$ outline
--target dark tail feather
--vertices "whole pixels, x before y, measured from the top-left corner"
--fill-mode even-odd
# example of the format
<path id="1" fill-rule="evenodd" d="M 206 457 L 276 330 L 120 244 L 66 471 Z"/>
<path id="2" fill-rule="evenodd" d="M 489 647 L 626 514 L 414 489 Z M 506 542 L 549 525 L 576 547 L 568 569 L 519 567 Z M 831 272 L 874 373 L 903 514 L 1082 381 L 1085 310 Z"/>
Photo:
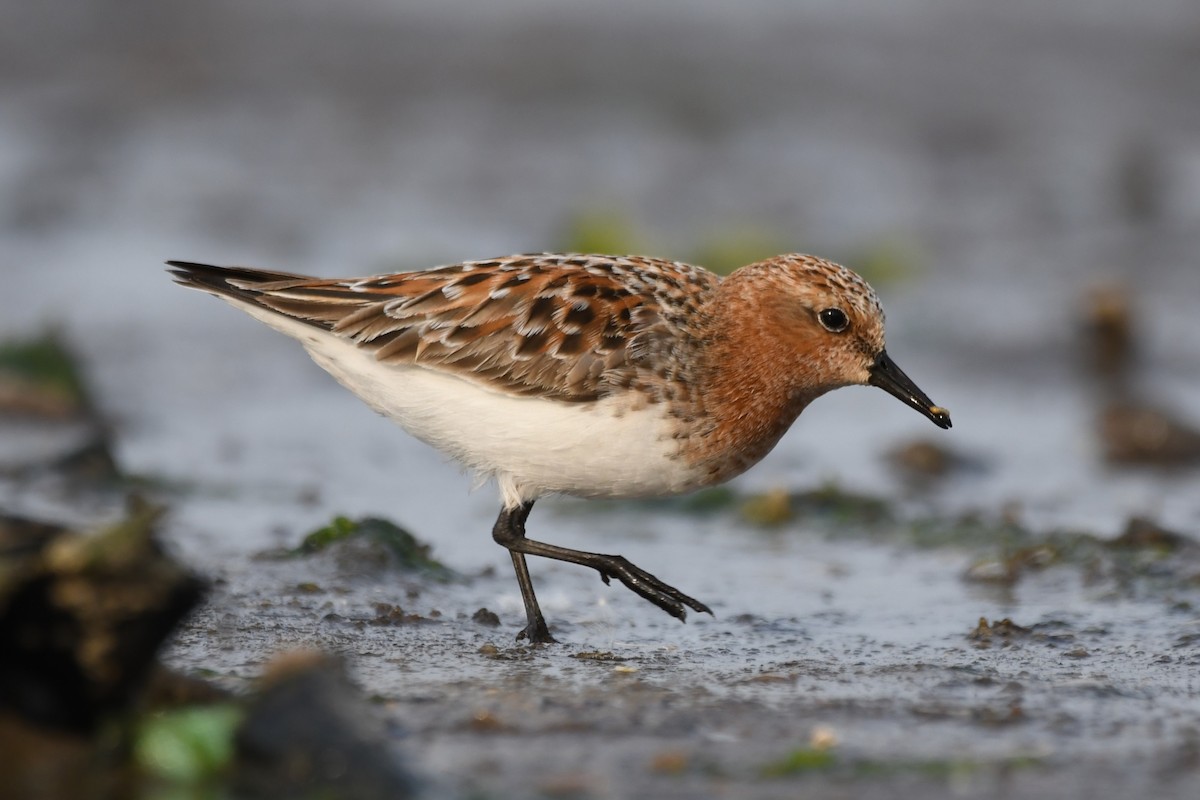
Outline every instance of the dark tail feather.
<path id="1" fill-rule="evenodd" d="M 247 305 L 257 306 L 285 317 L 329 331 L 343 316 L 370 301 L 370 297 L 340 285 L 338 281 L 323 281 L 295 274 L 240 267 L 223 267 L 175 260 L 166 262 L 177 283 L 189 288 L 197 289 Z"/>
<path id="2" fill-rule="evenodd" d="M 191 262 L 172 260 L 166 262 L 177 283 L 188 287 L 206 291 L 236 299 L 253 302 L 262 293 L 254 288 L 255 284 L 262 285 L 288 281 L 303 280 L 302 276 L 293 274 L 240 267 L 223 267 Z"/>

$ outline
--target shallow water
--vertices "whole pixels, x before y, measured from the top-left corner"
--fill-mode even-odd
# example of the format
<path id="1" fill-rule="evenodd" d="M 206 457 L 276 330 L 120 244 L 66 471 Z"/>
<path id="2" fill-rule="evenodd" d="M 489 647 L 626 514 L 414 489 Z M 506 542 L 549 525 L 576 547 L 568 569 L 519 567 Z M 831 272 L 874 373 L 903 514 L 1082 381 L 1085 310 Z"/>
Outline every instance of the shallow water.
<path id="1" fill-rule="evenodd" d="M 1200 626 L 1195 585 L 1125 591 L 1069 562 L 997 589 L 962 579 L 987 548 L 916 548 L 906 540 L 800 522 L 766 533 L 731 511 L 701 516 L 635 506 L 591 513 L 575 500 L 543 501 L 532 514 L 530 533 L 564 545 L 619 553 L 714 607 L 681 625 L 624 590 L 570 565 L 532 563 L 541 602 L 563 646 L 529 652 L 511 643 L 522 613 L 507 559 L 487 535 L 498 506 L 491 486 L 469 494 L 470 479 L 347 395 L 293 344 L 218 302 L 173 286 L 159 264 L 168 257 L 258 264 L 315 273 L 360 273 L 559 246 L 572 215 L 616 207 L 633 220 L 637 249 L 686 258 L 707 238 L 753 221 L 793 246 L 845 259 L 899 238 L 921 267 L 879 287 L 889 314 L 889 352 L 956 421 L 945 434 L 876 389 L 845 389 L 815 403 L 771 456 L 735 484 L 745 492 L 835 484 L 885 497 L 909 515 L 1013 514 L 1034 531 L 1068 528 L 1114 537 L 1136 513 L 1193 537 L 1200 526 L 1198 471 L 1115 471 L 1101 462 L 1093 421 L 1103 399 L 1086 378 L 1076 324 L 1085 288 L 1114 276 L 1131 286 L 1139 345 L 1135 390 L 1200 425 L 1199 188 L 1194 5 L 1160 0 L 1130 12 L 1119 4 L 1079 3 L 975 13 L 941 2 L 894 4 L 886 15 L 842 5 L 762 3 L 736 17 L 724 5 L 587 11 L 529 1 L 507 14 L 463 4 L 343 4 L 338 13 L 218 3 L 185 12 L 103 2 L 87 20 L 22 9 L 27 35 L 5 26 L 7 113 L 0 119 L 1 333 L 13 335 L 56 321 L 82 352 L 126 469 L 171 485 L 170 546 L 216 583 L 211 601 L 165 652 L 167 662 L 241 687 L 278 650 L 311 645 L 345 653 L 358 682 L 396 725 L 397 745 L 445 789 L 510 797 L 573 792 L 602 797 L 792 796 L 798 783 L 862 796 L 1056 794 L 1188 796 L 1196 764 Z M 378 574 L 348 575 L 328 556 L 294 562 L 260 558 L 338 514 L 387 516 L 412 530 L 469 580 L 444 586 Z M 881 456 L 917 436 L 955 447 L 984 465 L 917 492 L 896 477 Z M 72 497 L 48 480 L 0 480 L 0 507 L 92 519 L 117 512 L 114 497 Z M 835 732 L 843 770 L 764 780 L 761 769 L 806 744 L 820 725 Z M 1010 618 L 1033 634 L 983 649 L 968 637 L 980 618 Z M 379 602 L 436 620 L 404 626 L 371 625 Z M 501 615 L 498 630 L 470 621 L 481 606 Z M 623 661 L 577 659 L 594 650 Z"/>

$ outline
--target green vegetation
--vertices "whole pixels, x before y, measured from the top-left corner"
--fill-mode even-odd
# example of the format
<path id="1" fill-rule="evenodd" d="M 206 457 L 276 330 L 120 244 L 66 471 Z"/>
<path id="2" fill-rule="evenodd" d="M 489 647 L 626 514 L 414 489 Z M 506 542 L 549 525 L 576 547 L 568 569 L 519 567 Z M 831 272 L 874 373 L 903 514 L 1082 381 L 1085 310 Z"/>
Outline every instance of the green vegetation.
<path id="1" fill-rule="evenodd" d="M 701 243 L 681 257 L 684 261 L 704 267 L 718 274 L 726 275 L 738 268 L 779 254 L 804 251 L 803 244 L 793 232 L 768 226 L 756 222 L 732 220 L 710 226 L 698 237 Z M 626 213 L 617 208 L 596 207 L 576 213 L 568 219 L 554 246 L 561 252 L 670 257 L 655 237 L 639 229 Z M 837 258 L 875 285 L 904 282 L 918 276 L 926 259 L 918 242 L 898 235 L 882 237 L 849 249 Z"/>
<path id="2" fill-rule="evenodd" d="M 154 713 L 142 720 L 134 733 L 134 758 L 140 769 L 149 776 L 174 784 L 195 784 L 210 780 L 225 771 L 232 761 L 235 749 L 234 736 L 245 714 L 240 707 L 229 703 L 209 706 L 185 708 Z"/>
<path id="3" fill-rule="evenodd" d="M 750 494 L 725 485 L 677 498 L 600 503 L 574 504 L 565 507 L 594 513 L 634 508 L 647 512 L 699 516 L 721 516 L 773 535 L 814 534 L 842 539 L 855 538 L 901 543 L 921 548 L 957 548 L 977 553 L 963 577 L 966 581 L 1010 587 L 1030 573 L 1057 566 L 1068 566 L 1083 570 L 1088 581 L 1102 580 L 1118 592 L 1182 590 L 1200 588 L 1200 546 L 1184 535 L 1166 530 L 1148 519 L 1131 518 L 1123 534 L 1110 540 L 1089 532 L 1063 529 L 1033 530 L 1009 513 L 988 514 L 977 512 L 948 516 L 907 514 L 900 506 L 882 497 L 850 491 L 832 482 L 812 490 L 794 492 L 781 488 Z"/>
<path id="4" fill-rule="evenodd" d="M 800 249 L 794 240 L 777 231 L 751 224 L 720 227 L 709 235 L 701 246 L 689 256 L 693 262 L 721 275 L 727 274 L 742 266 L 784 253 L 795 252 Z"/>
<path id="5" fill-rule="evenodd" d="M 614 255 L 625 255 L 637 253 L 639 248 L 639 238 L 629 220 L 619 212 L 611 210 L 595 210 L 575 215 L 568 223 L 557 247 L 561 252 Z"/>
<path id="6" fill-rule="evenodd" d="M 79 362 L 58 333 L 51 331 L 32 339 L 16 340 L 0 343 L 0 408 L 52 417 L 71 416 L 84 413 L 91 407 Z"/>
<path id="7" fill-rule="evenodd" d="M 910 281 L 920 274 L 922 266 L 927 260 L 918 244 L 902 237 L 885 237 L 860 247 L 851 249 L 845 256 L 845 265 L 862 275 L 867 281 L 877 288 L 883 285 L 899 283 Z"/>
<path id="8" fill-rule="evenodd" d="M 735 506 L 741 499 L 741 495 L 730 486 L 716 486 L 678 497 L 641 501 L 647 506 L 653 508 L 661 507 L 665 510 L 671 510 L 679 513 L 701 515 L 727 510 Z"/>
<path id="9" fill-rule="evenodd" d="M 803 747 L 763 766 L 761 770 L 762 776 L 768 778 L 784 778 L 815 772 L 836 771 L 850 777 L 882 777 L 907 773 L 949 779 L 988 770 L 1007 771 L 1042 766 L 1042 760 L 1029 756 L 1016 756 L 993 762 L 958 759 L 940 759 L 901 761 L 852 760 L 837 758 L 832 750 L 816 747 Z"/>
<path id="10" fill-rule="evenodd" d="M 338 515 L 331 523 L 308 534 L 292 554 L 307 555 L 322 551 L 336 543 L 357 538 L 381 545 L 396 559 L 400 568 L 404 570 L 422 573 L 436 580 L 447 581 L 455 578 L 455 573 L 430 555 L 430 546 L 421 542 L 408 531 L 385 519 L 370 517 L 354 520 Z"/>
<path id="11" fill-rule="evenodd" d="M 722 275 L 730 273 L 737 268 L 778 254 L 795 251 L 797 247 L 795 240 L 781 232 L 751 223 L 733 223 L 708 231 L 701 244 L 682 259 Z M 670 257 L 646 236 L 620 211 L 609 209 L 595 209 L 577 214 L 569 220 L 557 244 L 557 249 L 567 252 L 625 255 L 633 254 L 664 257 Z"/>
<path id="12" fill-rule="evenodd" d="M 830 481 L 815 489 L 787 494 L 788 505 L 794 518 L 809 521 L 819 521 L 840 526 L 849 525 L 882 525 L 892 522 L 895 516 L 890 503 L 881 498 L 844 489 L 835 482 Z M 742 503 L 743 517 L 753 522 L 745 513 L 745 509 L 751 507 L 752 497 Z"/>
<path id="13" fill-rule="evenodd" d="M 805 747 L 795 750 L 778 760 L 767 764 L 762 769 L 762 776 L 770 778 L 786 777 L 811 772 L 828 770 L 836 766 L 838 762 L 833 752 L 826 748 Z"/>

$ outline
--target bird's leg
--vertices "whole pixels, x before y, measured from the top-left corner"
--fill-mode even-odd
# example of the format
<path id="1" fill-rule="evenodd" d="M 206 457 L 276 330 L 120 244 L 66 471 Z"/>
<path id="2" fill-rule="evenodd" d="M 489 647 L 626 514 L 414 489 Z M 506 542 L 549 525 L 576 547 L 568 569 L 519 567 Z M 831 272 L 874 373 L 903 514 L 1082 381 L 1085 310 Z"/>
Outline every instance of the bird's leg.
<path id="1" fill-rule="evenodd" d="M 699 612 L 712 613 L 706 605 L 686 595 L 618 555 L 598 554 L 551 545 L 525 538 L 523 526 L 533 505 L 531 501 L 514 509 L 502 511 L 493 530 L 494 539 L 509 550 L 513 558 L 529 621 L 528 627 L 517 637 L 529 636 L 531 641 L 551 641 L 535 597 L 523 555 L 535 555 L 594 568 L 606 584 L 614 577 L 637 594 L 680 620 L 686 619 L 685 606 Z"/>
<path id="2" fill-rule="evenodd" d="M 509 550 L 517 577 L 527 617 L 527 626 L 516 636 L 517 640 L 527 639 L 533 644 L 547 644 L 556 642 L 549 632 L 535 595 L 524 554 L 517 549 L 517 544 L 525 540 L 525 522 L 533 506 L 533 501 L 529 501 L 513 509 L 505 508 L 501 510 L 493 529 L 493 539 Z"/>

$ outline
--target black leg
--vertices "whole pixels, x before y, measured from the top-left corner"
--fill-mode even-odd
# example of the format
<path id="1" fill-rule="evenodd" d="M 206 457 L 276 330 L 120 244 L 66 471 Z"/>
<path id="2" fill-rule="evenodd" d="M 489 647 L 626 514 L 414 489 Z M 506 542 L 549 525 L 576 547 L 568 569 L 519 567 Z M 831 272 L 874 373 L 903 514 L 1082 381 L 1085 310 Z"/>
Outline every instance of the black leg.
<path id="1" fill-rule="evenodd" d="M 534 594 L 524 555 L 535 555 L 582 565 L 597 570 L 606 585 L 614 577 L 637 594 L 680 620 L 686 619 L 685 606 L 698 612 L 713 613 L 706 605 L 686 595 L 618 555 L 609 555 L 586 552 L 551 545 L 525 538 L 525 522 L 533 506 L 532 500 L 518 508 L 502 510 L 493 530 L 493 539 L 511 552 L 527 615 L 528 626 L 518 635 L 518 639 L 528 637 L 531 642 L 552 642 Z"/>
<path id="2" fill-rule="evenodd" d="M 527 617 L 527 626 L 516 636 L 517 640 L 527 639 L 534 644 L 544 644 L 557 642 L 549 632 L 535 595 L 531 579 L 524 555 L 513 547 L 513 543 L 525 538 L 524 524 L 533 506 L 531 501 L 513 509 L 502 509 L 493 529 L 493 537 L 496 542 L 509 549 L 519 585 Z"/>

